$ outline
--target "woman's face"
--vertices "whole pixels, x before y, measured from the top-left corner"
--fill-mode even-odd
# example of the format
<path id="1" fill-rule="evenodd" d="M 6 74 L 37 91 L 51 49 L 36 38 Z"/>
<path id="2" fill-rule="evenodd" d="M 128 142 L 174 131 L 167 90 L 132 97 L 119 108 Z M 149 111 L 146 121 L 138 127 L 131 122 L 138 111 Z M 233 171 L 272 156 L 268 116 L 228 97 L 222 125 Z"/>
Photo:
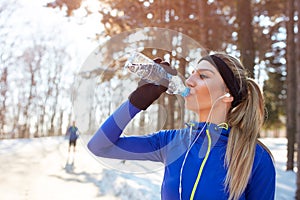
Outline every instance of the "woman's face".
<path id="1" fill-rule="evenodd" d="M 221 100 L 220 96 L 222 96 L 226 93 L 226 89 L 225 84 L 221 76 L 216 68 L 206 60 L 202 60 L 196 67 L 190 76 L 186 81 L 186 85 L 190 88 L 190 93 L 185 99 L 185 104 L 186 108 L 190 110 L 199 114 L 203 111 L 210 111 L 213 104 L 217 105 L 217 102 Z"/>

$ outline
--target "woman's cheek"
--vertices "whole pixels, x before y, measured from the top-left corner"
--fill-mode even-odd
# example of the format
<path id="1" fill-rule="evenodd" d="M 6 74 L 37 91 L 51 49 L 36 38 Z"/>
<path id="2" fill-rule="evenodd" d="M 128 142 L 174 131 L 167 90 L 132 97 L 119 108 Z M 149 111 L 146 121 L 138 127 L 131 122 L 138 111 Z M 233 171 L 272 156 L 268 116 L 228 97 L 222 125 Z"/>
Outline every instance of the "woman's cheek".
<path id="1" fill-rule="evenodd" d="M 196 95 L 195 97 L 195 95 L 191 93 L 191 94 L 186 97 L 185 100 L 185 107 L 188 109 L 192 110 L 197 109 L 198 105 L 197 107 L 198 103 L 198 99 Z"/>

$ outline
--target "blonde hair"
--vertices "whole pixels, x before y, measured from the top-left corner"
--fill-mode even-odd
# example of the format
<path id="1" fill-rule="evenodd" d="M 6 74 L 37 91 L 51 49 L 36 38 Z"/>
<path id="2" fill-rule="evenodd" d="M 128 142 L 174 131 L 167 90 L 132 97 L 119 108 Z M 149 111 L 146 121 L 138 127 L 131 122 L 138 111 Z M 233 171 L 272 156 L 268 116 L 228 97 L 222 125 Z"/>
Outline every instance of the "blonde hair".
<path id="1" fill-rule="evenodd" d="M 247 72 L 240 62 L 236 59 L 226 54 L 218 53 L 213 55 L 215 55 L 222 59 L 229 67 L 233 72 L 235 76 L 239 81 L 241 91 L 245 86 L 249 94 L 246 94 L 243 100 L 235 107 L 229 110 L 227 116 L 227 124 L 231 127 L 231 131 L 229 135 L 225 158 L 225 165 L 227 169 L 227 173 L 224 184 L 229 191 L 229 200 L 237 200 L 245 190 L 247 186 L 251 173 L 255 155 L 255 149 L 259 133 L 264 120 L 264 101 L 262 93 L 259 86 L 254 80 L 247 77 Z"/>

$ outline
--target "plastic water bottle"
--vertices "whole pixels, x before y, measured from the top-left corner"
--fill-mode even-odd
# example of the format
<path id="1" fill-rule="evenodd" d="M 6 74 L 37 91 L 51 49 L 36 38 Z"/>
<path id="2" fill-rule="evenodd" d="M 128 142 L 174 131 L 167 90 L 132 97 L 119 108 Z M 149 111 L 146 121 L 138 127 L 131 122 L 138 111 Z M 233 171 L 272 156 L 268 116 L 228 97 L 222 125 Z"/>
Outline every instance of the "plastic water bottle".
<path id="1" fill-rule="evenodd" d="M 177 75 L 175 76 L 168 73 L 161 65 L 156 63 L 151 59 L 144 55 L 138 52 L 135 52 L 131 54 L 124 67 L 130 71 L 131 72 L 135 74 L 140 78 L 150 83 L 159 83 L 160 80 L 165 79 L 169 81 L 169 83 L 167 93 L 170 94 L 176 94 L 180 95 L 184 97 L 188 95 L 190 91 L 190 89 L 184 85 L 184 84 L 181 78 Z"/>

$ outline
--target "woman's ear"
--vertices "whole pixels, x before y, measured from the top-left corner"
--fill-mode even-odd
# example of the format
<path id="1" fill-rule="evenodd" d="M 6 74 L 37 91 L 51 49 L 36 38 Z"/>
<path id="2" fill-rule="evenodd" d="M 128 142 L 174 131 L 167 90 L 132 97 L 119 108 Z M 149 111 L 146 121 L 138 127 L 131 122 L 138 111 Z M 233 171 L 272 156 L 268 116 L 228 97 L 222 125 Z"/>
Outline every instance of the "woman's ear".
<path id="1" fill-rule="evenodd" d="M 225 97 L 221 100 L 226 103 L 230 103 L 233 102 L 234 98 L 234 97 L 231 96 L 230 93 L 227 93 L 223 96 Z"/>

